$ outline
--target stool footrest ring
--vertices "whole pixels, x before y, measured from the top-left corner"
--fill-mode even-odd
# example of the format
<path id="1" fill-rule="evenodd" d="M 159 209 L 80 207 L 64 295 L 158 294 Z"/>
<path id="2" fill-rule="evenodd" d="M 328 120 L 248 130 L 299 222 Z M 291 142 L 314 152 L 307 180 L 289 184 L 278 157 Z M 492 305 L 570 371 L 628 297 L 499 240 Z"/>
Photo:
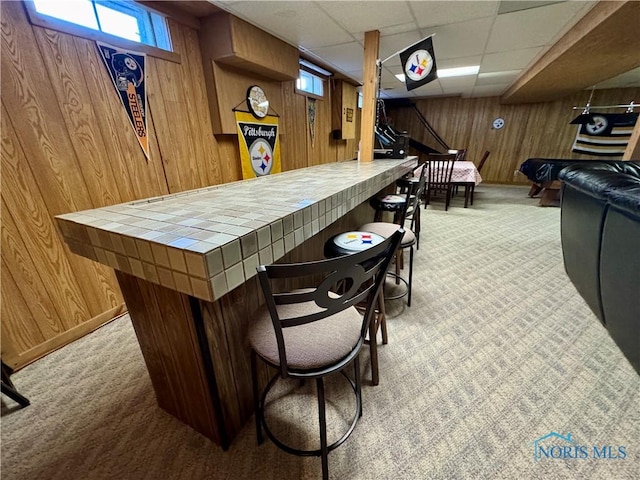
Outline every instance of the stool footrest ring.
<path id="1" fill-rule="evenodd" d="M 278 380 L 282 378 L 278 372 L 271 379 L 267 385 L 262 395 L 260 408 L 262 412 L 261 418 L 261 422 L 266 434 L 273 443 L 279 448 L 291 454 L 299 456 L 316 456 L 320 457 L 322 453 L 321 449 L 309 450 L 298 449 L 287 445 L 275 437 L 269 428 L 266 419 L 264 406 L 266 402 L 266 398 L 269 392 Z M 360 417 L 361 407 L 361 399 L 357 392 L 357 387 L 354 381 L 342 370 L 340 372 L 348 381 L 355 395 L 356 401 L 356 408 L 354 417 L 346 433 L 339 439 L 327 447 L 328 452 L 332 451 L 346 441 L 353 431 Z"/>

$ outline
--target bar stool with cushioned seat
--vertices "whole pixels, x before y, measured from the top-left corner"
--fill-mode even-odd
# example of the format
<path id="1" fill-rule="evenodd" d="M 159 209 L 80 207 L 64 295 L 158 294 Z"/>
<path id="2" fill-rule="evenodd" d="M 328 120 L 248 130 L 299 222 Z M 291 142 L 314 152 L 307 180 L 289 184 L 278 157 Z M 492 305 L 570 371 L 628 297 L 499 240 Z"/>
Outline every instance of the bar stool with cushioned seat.
<path id="1" fill-rule="evenodd" d="M 324 250 L 325 257 L 330 258 L 357 253 L 384 242 L 385 238 L 379 235 L 369 232 L 363 232 L 351 231 L 338 234 L 332 237 L 325 243 Z M 379 329 L 382 333 L 382 343 L 386 345 L 388 341 L 383 289 L 382 288 L 378 296 L 377 305 L 371 320 L 369 328 L 369 337 L 372 384 L 379 385 L 379 375 L 377 345 L 377 333 Z"/>
<path id="2" fill-rule="evenodd" d="M 410 189 L 411 193 L 409 197 L 409 205 L 405 214 L 405 221 L 410 219 L 410 224 L 409 228 L 413 231 L 416 237 L 416 250 L 419 250 L 419 244 L 421 228 L 420 215 L 420 204 L 422 192 L 424 191 L 424 176 L 427 165 L 423 161 L 418 168 L 414 169 L 414 175 L 409 177 L 402 177 L 396 181 L 396 185 L 399 189 L 401 193 L 406 193 L 406 188 Z M 421 169 L 416 177 L 415 171 Z M 422 184 L 419 182 L 423 180 Z"/>
<path id="3" fill-rule="evenodd" d="M 257 439 L 262 444 L 262 429 L 274 444 L 285 451 L 296 455 L 321 457 L 323 478 L 328 479 L 328 453 L 343 443 L 353 431 L 362 412 L 359 363 L 358 359 L 382 284 L 391 261 L 400 243 L 404 230 L 399 231 L 379 244 L 360 252 L 335 258 L 296 264 L 276 264 L 258 267 L 258 277 L 267 303 L 258 310 L 249 326 L 249 340 L 252 348 L 251 355 L 252 377 Z M 320 434 L 320 448 L 311 450 L 295 448 L 276 438 L 269 428 L 265 413 L 266 396 L 278 380 L 287 378 L 300 379 L 314 379 L 316 384 Z M 354 417 L 346 432 L 336 441 L 328 445 L 324 385 L 324 378 L 335 373 L 341 373 L 355 393 L 356 407 Z M 258 392 L 257 357 L 278 370 L 270 380 L 260 396 Z M 292 291 L 276 292 L 273 287 L 287 281 L 294 281 L 301 286 L 310 287 Z M 344 369 L 353 363 L 356 378 L 351 381 Z M 346 291 L 340 295 L 333 293 L 339 283 L 347 283 Z M 354 305 L 365 302 L 364 316 L 360 314 Z"/>
<path id="4" fill-rule="evenodd" d="M 398 295 L 391 296 L 386 294 L 384 299 L 391 300 L 398 299 L 407 296 L 407 305 L 411 307 L 412 276 L 414 248 L 413 247 L 417 242 L 417 237 L 411 229 L 405 229 L 396 259 L 396 272 L 391 274 L 398 280 L 406 284 L 406 290 Z M 425 188 L 425 164 L 420 173 L 418 186 L 413 197 L 411 191 L 407 191 L 406 196 L 408 208 L 405 208 L 397 223 L 393 223 L 376 221 L 371 223 L 364 224 L 357 229 L 360 231 L 365 231 L 377 234 L 385 238 L 392 236 L 398 229 L 404 225 L 406 219 L 407 211 L 413 211 L 415 217 L 415 210 L 419 208 L 419 200 Z M 401 277 L 400 273 L 400 269 L 402 262 L 402 250 L 410 248 L 410 253 L 408 281 Z"/>

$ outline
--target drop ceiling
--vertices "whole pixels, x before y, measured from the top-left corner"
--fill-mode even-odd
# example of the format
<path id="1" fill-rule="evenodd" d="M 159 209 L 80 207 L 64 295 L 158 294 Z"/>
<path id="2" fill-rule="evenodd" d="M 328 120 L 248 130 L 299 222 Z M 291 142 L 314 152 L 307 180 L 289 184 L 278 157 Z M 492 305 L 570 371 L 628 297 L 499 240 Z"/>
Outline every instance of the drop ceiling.
<path id="1" fill-rule="evenodd" d="M 297 47 L 311 58 L 358 82 L 362 82 L 364 37 L 365 31 L 376 30 L 380 32 L 379 58 L 384 60 L 381 82 L 381 98 L 396 98 L 442 96 L 481 97 L 502 95 L 517 78 L 539 59 L 595 5 L 596 1 L 301 1 L 221 1 L 211 3 Z M 402 72 L 399 56 L 393 54 L 429 35 L 434 35 L 433 39 L 437 68 L 447 68 L 480 65 L 479 73 L 471 76 L 440 78 L 409 93 L 395 75 Z M 597 83 L 594 88 L 640 87 L 640 67 Z"/>

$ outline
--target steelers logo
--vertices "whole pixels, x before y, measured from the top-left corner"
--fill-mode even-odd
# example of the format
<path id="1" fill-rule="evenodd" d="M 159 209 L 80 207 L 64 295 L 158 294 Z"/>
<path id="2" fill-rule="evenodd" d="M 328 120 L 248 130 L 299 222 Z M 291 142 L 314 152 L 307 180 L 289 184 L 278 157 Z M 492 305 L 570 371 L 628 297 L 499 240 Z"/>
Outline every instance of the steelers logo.
<path id="1" fill-rule="evenodd" d="M 251 161 L 251 165 L 253 170 L 257 176 L 261 176 L 268 175 L 271 171 L 273 163 L 273 152 L 270 145 L 263 139 L 258 139 L 254 141 L 249 150 Z"/>
<path id="2" fill-rule="evenodd" d="M 137 63 L 135 60 L 130 57 L 126 57 L 124 60 L 124 62 L 127 67 L 128 68 L 133 71 L 137 69 L 138 68 Z"/>
<path id="3" fill-rule="evenodd" d="M 586 125 L 586 128 L 589 134 L 597 135 L 603 132 L 607 127 L 608 123 L 606 118 L 602 116 L 594 115 L 591 122 Z"/>
<path id="4" fill-rule="evenodd" d="M 414 52 L 405 64 L 405 73 L 408 78 L 414 81 L 419 81 L 425 78 L 431 71 L 433 67 L 433 59 L 428 51 L 424 50 L 418 50 Z"/>

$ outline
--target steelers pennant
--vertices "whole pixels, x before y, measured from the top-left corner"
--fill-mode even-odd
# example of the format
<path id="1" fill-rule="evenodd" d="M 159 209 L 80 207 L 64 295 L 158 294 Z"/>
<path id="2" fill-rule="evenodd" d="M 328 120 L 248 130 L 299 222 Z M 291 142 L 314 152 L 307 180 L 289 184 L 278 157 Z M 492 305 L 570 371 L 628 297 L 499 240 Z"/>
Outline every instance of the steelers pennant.
<path id="1" fill-rule="evenodd" d="M 408 92 L 409 91 L 429 83 L 437 78 L 435 58 L 431 36 L 430 36 L 411 46 L 400 53 L 400 57 L 405 77 L 405 84 Z"/>

